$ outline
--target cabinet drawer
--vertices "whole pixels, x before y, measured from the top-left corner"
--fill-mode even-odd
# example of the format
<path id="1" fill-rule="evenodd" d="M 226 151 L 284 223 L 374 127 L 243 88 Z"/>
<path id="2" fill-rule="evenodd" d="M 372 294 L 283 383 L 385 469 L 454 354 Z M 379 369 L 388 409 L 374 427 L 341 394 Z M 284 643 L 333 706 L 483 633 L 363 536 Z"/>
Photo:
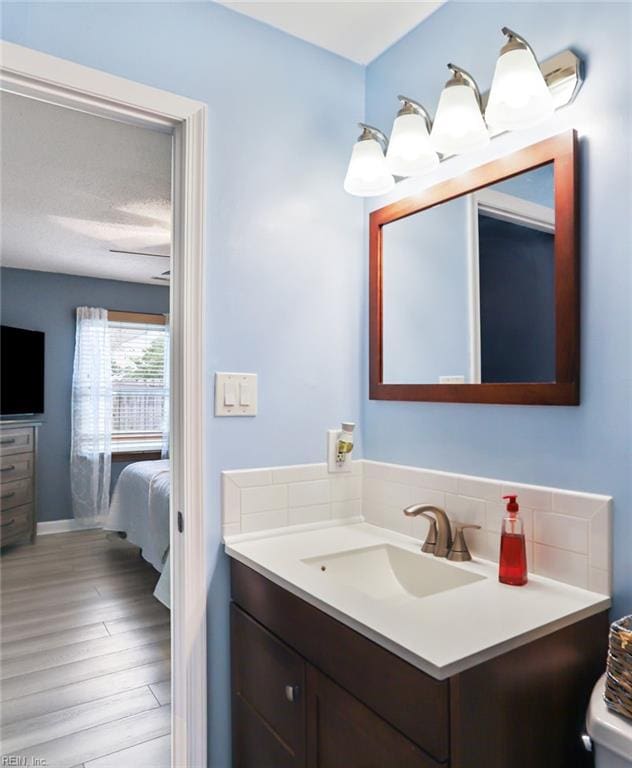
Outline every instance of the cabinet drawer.
<path id="1" fill-rule="evenodd" d="M 0 484 L 0 510 L 6 510 L 26 504 L 33 500 L 33 483 L 31 478 L 24 479 Z"/>
<path id="2" fill-rule="evenodd" d="M 33 455 L 24 453 L 26 454 L 15 454 L 2 456 L 0 460 L 0 483 L 3 484 L 8 482 L 25 478 L 31 478 L 33 474 Z"/>
<path id="3" fill-rule="evenodd" d="M 3 510 L 0 514 L 0 548 L 18 541 L 31 535 L 32 531 L 33 515 L 33 506 L 31 503 L 8 510 Z"/>
<path id="4" fill-rule="evenodd" d="M 257 752 L 271 754 L 275 752 L 286 752 L 287 765 L 303 765 L 305 746 L 305 663 L 303 659 L 251 618 L 232 604 L 231 618 L 233 694 L 235 698 L 235 748 L 237 752 L 236 766 L 258 768 L 262 765 L 257 759 Z M 251 719 L 259 720 L 258 729 L 261 733 L 260 749 L 249 750 L 255 760 L 239 750 L 248 746 L 239 735 L 239 725 L 244 718 Z M 248 732 L 252 734 L 257 731 L 249 727 Z"/>
<path id="5" fill-rule="evenodd" d="M 34 449 L 34 429 L 30 427 L 10 429 L 3 429 L 0 433 L 0 456 L 16 453 L 32 453 Z"/>

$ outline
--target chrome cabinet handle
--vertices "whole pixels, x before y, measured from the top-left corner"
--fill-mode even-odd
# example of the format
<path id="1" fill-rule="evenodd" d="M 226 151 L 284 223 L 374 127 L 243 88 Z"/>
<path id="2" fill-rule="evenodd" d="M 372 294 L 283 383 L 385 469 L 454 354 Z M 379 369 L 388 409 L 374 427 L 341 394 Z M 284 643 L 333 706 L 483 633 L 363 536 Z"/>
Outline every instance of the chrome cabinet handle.
<path id="1" fill-rule="evenodd" d="M 0 498 L 1 500 L 5 500 L 13 497 L 14 495 L 15 497 L 15 493 L 16 492 L 12 491 L 1 495 Z"/>
<path id="2" fill-rule="evenodd" d="M 0 445 L 4 445 L 16 443 L 16 439 L 12 437 L 13 438 L 5 438 L 0 440 Z"/>
<path id="3" fill-rule="evenodd" d="M 1 472 L 5 472 L 15 470 L 15 465 L 8 465 L 10 466 L 2 467 L 0 469 Z"/>
<path id="4" fill-rule="evenodd" d="M 295 702 L 298 698 L 300 690 L 298 685 L 285 685 L 285 696 L 288 702 Z"/>
<path id="5" fill-rule="evenodd" d="M 11 526 L 15 521 L 15 519 L 12 519 L 8 521 L 8 522 L 0 524 L 0 528 L 3 528 Z"/>

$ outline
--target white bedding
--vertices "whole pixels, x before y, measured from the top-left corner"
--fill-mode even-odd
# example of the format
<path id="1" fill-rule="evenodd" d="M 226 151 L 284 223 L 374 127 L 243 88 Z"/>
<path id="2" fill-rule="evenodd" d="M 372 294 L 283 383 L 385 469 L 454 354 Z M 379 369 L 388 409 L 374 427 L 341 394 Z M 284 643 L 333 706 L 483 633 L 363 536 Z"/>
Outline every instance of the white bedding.
<path id="1" fill-rule="evenodd" d="M 169 460 L 134 462 L 123 469 L 117 481 L 111 501 L 109 514 L 104 526 L 106 530 L 126 532 L 127 540 L 141 548 L 143 558 L 162 574 L 154 592 L 155 597 L 169 607 L 169 527 L 169 499 L 170 485 Z"/>

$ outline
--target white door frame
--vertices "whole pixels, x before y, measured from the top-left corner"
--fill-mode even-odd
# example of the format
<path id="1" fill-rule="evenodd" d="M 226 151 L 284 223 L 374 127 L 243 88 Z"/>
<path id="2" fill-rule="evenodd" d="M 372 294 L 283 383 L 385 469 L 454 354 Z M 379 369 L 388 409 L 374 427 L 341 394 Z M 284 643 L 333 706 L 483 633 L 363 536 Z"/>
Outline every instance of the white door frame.
<path id="1" fill-rule="evenodd" d="M 0 89 L 86 112 L 171 133 L 174 137 L 173 261 L 170 306 L 172 342 L 171 367 L 171 419 L 172 473 L 170 514 L 171 542 L 172 765 L 203 768 L 207 761 L 206 672 L 206 583 L 204 517 L 205 402 L 204 373 L 204 309 L 203 305 L 206 184 L 206 105 L 186 98 L 14 44 L 0 41 Z M 177 512 L 183 514 L 184 530 L 178 533 Z"/>

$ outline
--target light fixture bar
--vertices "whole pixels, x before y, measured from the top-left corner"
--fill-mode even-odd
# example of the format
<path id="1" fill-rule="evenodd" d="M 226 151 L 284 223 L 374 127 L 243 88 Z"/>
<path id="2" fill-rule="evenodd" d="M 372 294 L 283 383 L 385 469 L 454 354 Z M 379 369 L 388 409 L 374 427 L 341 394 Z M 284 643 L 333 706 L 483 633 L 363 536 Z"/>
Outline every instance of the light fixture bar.
<path id="1" fill-rule="evenodd" d="M 547 59 L 540 65 L 545 81 L 551 92 L 556 110 L 573 102 L 583 83 L 582 61 L 568 48 L 563 52 Z"/>

